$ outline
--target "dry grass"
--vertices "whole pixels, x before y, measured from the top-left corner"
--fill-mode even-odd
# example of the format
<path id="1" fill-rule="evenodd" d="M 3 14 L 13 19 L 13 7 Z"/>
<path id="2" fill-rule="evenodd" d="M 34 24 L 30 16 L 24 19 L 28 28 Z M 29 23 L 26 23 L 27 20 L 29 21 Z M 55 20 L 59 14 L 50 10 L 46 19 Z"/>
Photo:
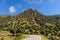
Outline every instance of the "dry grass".
<path id="1" fill-rule="evenodd" d="M 14 36 L 7 36 L 12 34 L 11 33 L 7 31 L 0 30 L 0 40 L 24 40 L 24 39 L 29 37 L 24 35 L 22 36 L 16 36 L 18 37 Z M 48 40 L 48 38 L 42 35 L 40 35 L 42 38 L 42 40 Z"/>
<path id="2" fill-rule="evenodd" d="M 42 39 L 43 40 L 49 40 L 46 36 L 42 35 L 40 35 Z"/>

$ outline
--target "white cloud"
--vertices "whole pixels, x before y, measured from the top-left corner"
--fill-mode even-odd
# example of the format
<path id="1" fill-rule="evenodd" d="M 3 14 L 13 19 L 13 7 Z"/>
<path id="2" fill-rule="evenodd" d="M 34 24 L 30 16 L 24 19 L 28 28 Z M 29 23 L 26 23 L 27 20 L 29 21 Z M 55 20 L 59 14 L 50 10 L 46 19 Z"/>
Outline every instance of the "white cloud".
<path id="1" fill-rule="evenodd" d="M 19 5 L 18 8 L 21 8 L 23 6 Z"/>
<path id="2" fill-rule="evenodd" d="M 15 6 L 17 7 L 17 9 L 22 7 L 22 4 L 21 6 L 18 2 Z"/>
<path id="3" fill-rule="evenodd" d="M 32 4 L 38 4 L 42 3 L 42 0 L 25 0 L 27 3 Z"/>
<path id="4" fill-rule="evenodd" d="M 22 7 L 23 6 L 19 5 L 18 4 L 17 9 Z"/>
<path id="5" fill-rule="evenodd" d="M 15 13 L 16 11 L 15 7 L 13 6 L 12 5 L 9 9 L 10 13 Z"/>

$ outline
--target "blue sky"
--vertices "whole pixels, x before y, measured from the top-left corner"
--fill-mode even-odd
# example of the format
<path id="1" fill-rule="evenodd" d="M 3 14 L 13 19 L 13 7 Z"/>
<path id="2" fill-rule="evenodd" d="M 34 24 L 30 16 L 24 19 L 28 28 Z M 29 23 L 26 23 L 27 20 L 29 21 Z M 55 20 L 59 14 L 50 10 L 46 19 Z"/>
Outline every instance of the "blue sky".
<path id="1" fill-rule="evenodd" d="M 27 9 L 32 8 L 37 10 L 43 14 L 46 15 L 51 15 L 60 14 L 60 0 L 0 0 L 0 15 L 13 15 L 18 14 L 22 12 Z"/>

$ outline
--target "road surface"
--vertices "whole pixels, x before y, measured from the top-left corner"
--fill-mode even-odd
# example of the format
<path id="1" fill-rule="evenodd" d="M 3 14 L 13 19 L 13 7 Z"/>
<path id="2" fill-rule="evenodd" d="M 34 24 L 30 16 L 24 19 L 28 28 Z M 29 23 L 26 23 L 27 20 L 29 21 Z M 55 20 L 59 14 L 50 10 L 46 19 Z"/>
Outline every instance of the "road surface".
<path id="1" fill-rule="evenodd" d="M 41 37 L 42 36 L 34 35 L 27 35 L 30 36 L 23 40 L 42 40 Z"/>

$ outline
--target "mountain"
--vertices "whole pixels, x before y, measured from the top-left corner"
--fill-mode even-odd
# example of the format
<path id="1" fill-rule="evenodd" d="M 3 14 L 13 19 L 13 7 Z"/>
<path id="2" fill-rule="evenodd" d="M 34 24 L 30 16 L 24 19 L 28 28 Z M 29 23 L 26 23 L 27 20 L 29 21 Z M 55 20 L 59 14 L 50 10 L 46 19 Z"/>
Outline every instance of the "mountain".
<path id="1" fill-rule="evenodd" d="M 34 9 L 30 8 L 31 9 L 26 10 L 23 12 L 17 15 L 13 16 L 0 16 L 0 29 L 3 30 L 9 31 L 10 33 L 15 34 L 19 33 L 26 34 L 41 34 L 46 36 L 52 40 L 52 39 L 57 36 L 58 37 L 60 37 L 59 34 L 60 36 L 60 25 L 59 27 L 60 24 L 56 24 L 58 23 L 54 21 L 52 17 L 48 17 L 40 13 Z M 55 37 L 53 37 L 53 36 L 54 36 Z M 52 38 L 51 39 L 51 37 L 52 37 Z"/>
<path id="2" fill-rule="evenodd" d="M 51 16 L 48 16 L 51 18 L 56 22 L 60 23 L 60 15 L 55 15 Z"/>

